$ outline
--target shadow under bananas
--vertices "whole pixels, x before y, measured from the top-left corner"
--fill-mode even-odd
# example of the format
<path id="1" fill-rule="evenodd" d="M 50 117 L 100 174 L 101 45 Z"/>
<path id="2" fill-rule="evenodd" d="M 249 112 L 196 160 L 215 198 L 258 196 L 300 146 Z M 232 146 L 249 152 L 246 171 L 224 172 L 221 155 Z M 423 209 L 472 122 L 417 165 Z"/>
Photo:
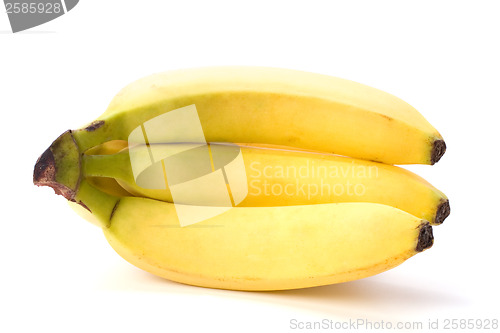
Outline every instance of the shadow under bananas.
<path id="1" fill-rule="evenodd" d="M 304 310 L 327 316 L 333 316 L 348 319 L 389 320 L 402 319 L 406 316 L 427 313 L 430 318 L 435 314 L 437 309 L 441 309 L 466 303 L 466 300 L 443 292 L 438 292 L 433 288 L 428 288 L 424 283 L 414 281 L 396 282 L 392 279 L 383 279 L 383 277 L 370 277 L 364 279 L 338 284 L 302 289 L 270 292 L 274 300 L 285 306 L 299 307 Z"/>
<path id="2" fill-rule="evenodd" d="M 283 308 L 289 308 L 291 312 L 308 312 L 312 315 L 323 316 L 328 319 L 340 318 L 344 319 L 391 320 L 403 319 L 417 315 L 432 318 L 443 310 L 453 307 L 459 307 L 469 303 L 467 299 L 443 290 L 438 286 L 431 286 L 420 280 L 403 279 L 399 280 L 388 276 L 376 276 L 349 282 L 331 285 L 292 290 L 276 291 L 236 291 L 205 288 L 187 285 L 163 279 L 134 267 L 129 267 L 127 272 L 119 272 L 115 270 L 105 278 L 99 288 L 114 291 L 165 293 L 193 295 L 205 295 L 230 299 L 246 300 L 256 303 L 274 304 Z M 127 269 L 121 265 L 119 270 Z M 129 276 L 125 281 L 122 276 Z M 122 277 L 117 280 L 116 275 Z"/>

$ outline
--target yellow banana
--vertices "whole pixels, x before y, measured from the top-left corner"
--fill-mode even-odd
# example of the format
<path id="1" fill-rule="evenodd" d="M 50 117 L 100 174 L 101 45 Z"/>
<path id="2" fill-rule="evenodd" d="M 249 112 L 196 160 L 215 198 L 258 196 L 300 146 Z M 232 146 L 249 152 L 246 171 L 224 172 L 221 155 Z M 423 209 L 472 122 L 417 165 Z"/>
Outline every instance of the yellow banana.
<path id="1" fill-rule="evenodd" d="M 432 227 L 426 222 L 398 209 L 380 204 L 364 203 L 321 204 L 301 206 L 267 207 L 235 207 L 217 216 L 189 226 L 181 227 L 176 213 L 177 205 L 152 199 L 131 197 L 117 198 L 102 193 L 83 181 L 76 199 L 85 203 L 93 212 L 94 223 L 99 223 L 110 245 L 125 259 L 138 267 L 156 275 L 182 283 L 206 287 L 239 290 L 277 290 L 309 287 L 344 282 L 371 276 L 392 268 L 414 255 L 433 245 Z"/>
<path id="2" fill-rule="evenodd" d="M 368 202 L 384 204 L 398 208 L 434 224 L 441 224 L 449 213 L 448 199 L 444 194 L 416 174 L 396 166 L 326 154 L 279 149 L 275 147 L 254 147 L 246 145 L 239 145 L 235 153 L 241 152 L 243 163 L 241 176 L 246 181 L 247 195 L 235 206 L 243 207 L 282 206 L 350 202 Z M 82 161 L 83 174 L 99 188 L 108 192 L 111 187 L 108 183 L 96 184 L 94 179 L 114 179 L 125 189 L 136 196 L 146 197 L 174 203 L 170 189 L 162 173 L 156 181 L 160 187 L 149 189 L 137 185 L 132 170 L 129 150 L 125 148 L 127 143 L 115 143 L 116 149 L 109 148 L 88 152 L 92 153 L 98 152 L 103 155 L 84 154 Z M 235 146 L 211 144 L 212 153 L 216 152 L 230 157 L 225 160 L 231 160 L 231 153 L 235 151 Z M 178 199 L 174 202 L 182 204 L 210 205 L 198 197 L 194 190 L 184 202 Z M 165 150 L 180 144 L 170 145 L 161 145 L 133 147 L 137 150 L 144 150 L 143 157 L 148 155 L 147 150 L 156 149 Z M 182 161 L 184 169 L 189 164 L 198 164 L 191 155 L 189 160 Z M 209 168 L 208 172 L 215 171 Z M 209 190 L 210 196 L 214 194 Z"/>
<path id="3" fill-rule="evenodd" d="M 392 164 L 435 164 L 445 152 L 445 144 L 440 134 L 417 110 L 398 98 L 374 88 L 350 81 L 317 74 L 282 69 L 254 67 L 214 67 L 174 71 L 149 76 L 126 87 L 112 100 L 106 112 L 84 130 L 73 133 L 82 152 L 109 140 L 127 140 L 134 129 L 153 118 L 183 107 L 194 105 L 206 140 L 210 142 L 243 142 L 281 145 L 321 151 Z"/>

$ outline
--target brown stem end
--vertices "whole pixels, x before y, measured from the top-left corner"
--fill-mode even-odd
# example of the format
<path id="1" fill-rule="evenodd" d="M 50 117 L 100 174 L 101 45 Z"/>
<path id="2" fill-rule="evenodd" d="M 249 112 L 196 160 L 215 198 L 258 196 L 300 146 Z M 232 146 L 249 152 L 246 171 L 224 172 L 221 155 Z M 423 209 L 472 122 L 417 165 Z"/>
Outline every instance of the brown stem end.
<path id="1" fill-rule="evenodd" d="M 417 252 L 421 252 L 431 247 L 432 247 L 434 240 L 432 227 L 429 222 L 425 222 L 420 225 L 419 230 L 420 228 L 416 250 Z"/>
<path id="2" fill-rule="evenodd" d="M 449 200 L 445 199 L 447 200 L 442 201 L 437 210 L 434 222 L 435 224 L 439 224 L 443 223 L 446 218 L 450 215 L 450 207 Z"/>
<path id="3" fill-rule="evenodd" d="M 43 154 L 38 158 L 33 171 L 33 183 L 37 186 L 48 186 L 54 189 L 55 193 L 63 196 L 68 200 L 74 201 L 80 178 L 80 153 L 72 135 L 72 131 L 66 131 L 53 142 L 49 148 L 45 150 Z"/>
<path id="4" fill-rule="evenodd" d="M 431 155 L 431 166 L 439 161 L 446 151 L 446 145 L 444 141 L 445 140 L 439 139 L 441 140 L 435 140 L 433 144 Z"/>
<path id="5" fill-rule="evenodd" d="M 74 200 L 75 191 L 65 185 L 61 184 L 56 181 L 56 165 L 54 157 L 52 152 L 49 147 L 38 159 L 36 163 L 34 168 L 33 179 L 33 183 L 37 186 L 48 186 L 54 189 L 55 193 L 64 196 L 68 200 Z"/>

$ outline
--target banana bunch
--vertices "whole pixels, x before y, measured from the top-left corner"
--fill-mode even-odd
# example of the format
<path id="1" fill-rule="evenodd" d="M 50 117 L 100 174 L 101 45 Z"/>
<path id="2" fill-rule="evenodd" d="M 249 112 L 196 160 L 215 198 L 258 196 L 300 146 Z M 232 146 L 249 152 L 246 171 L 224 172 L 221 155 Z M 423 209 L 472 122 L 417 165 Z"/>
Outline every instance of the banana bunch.
<path id="1" fill-rule="evenodd" d="M 117 94 L 105 112 L 96 120 L 80 129 L 65 132 L 39 157 L 34 170 L 34 183 L 39 186 L 49 186 L 65 197 L 82 216 L 101 227 L 109 243 L 123 258 L 146 271 L 177 282 L 206 287 L 240 290 L 282 290 L 338 283 L 367 277 L 394 267 L 433 244 L 432 225 L 441 224 L 450 212 L 448 198 L 420 176 L 392 164 L 435 164 L 447 149 L 441 135 L 411 106 L 390 94 L 351 81 L 315 74 L 282 69 L 249 67 L 216 67 L 174 71 L 153 75 L 132 83 Z"/>

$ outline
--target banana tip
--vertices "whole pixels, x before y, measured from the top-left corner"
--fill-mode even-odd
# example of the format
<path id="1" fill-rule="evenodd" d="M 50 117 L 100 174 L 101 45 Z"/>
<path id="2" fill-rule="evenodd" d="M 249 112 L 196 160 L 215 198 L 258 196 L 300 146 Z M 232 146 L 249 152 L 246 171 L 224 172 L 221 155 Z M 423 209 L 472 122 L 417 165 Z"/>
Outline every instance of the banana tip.
<path id="1" fill-rule="evenodd" d="M 450 215 L 450 207 L 449 200 L 445 200 L 439 205 L 437 210 L 434 223 L 437 224 L 442 224 L 445 219 Z"/>
<path id="2" fill-rule="evenodd" d="M 431 166 L 439 161 L 446 151 L 446 145 L 444 140 L 440 139 L 434 141 L 432 150 L 431 155 Z"/>
<path id="3" fill-rule="evenodd" d="M 420 229 L 416 249 L 417 252 L 421 252 L 428 248 L 432 247 L 434 240 L 432 227 L 429 222 L 425 222 L 420 225 Z"/>

